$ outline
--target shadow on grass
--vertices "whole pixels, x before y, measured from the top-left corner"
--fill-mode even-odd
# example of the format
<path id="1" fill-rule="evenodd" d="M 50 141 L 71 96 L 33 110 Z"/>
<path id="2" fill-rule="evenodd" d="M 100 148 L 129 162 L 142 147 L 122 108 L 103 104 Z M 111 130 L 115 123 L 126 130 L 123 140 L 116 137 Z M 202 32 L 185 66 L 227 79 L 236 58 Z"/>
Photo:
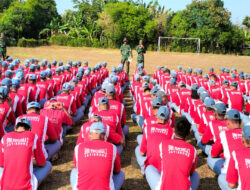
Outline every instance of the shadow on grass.
<path id="1" fill-rule="evenodd" d="M 208 178 L 203 178 L 200 180 L 200 184 L 198 190 L 220 190 L 220 189 L 217 182 L 217 177 L 214 178 L 210 177 L 206 177 Z"/>

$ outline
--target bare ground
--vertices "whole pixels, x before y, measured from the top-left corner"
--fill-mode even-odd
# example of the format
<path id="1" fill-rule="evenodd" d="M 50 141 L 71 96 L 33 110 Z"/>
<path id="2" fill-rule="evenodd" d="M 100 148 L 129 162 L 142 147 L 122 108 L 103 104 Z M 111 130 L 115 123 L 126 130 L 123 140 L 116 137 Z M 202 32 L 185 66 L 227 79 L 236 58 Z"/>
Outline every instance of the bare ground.
<path id="1" fill-rule="evenodd" d="M 186 54 L 174 53 L 164 53 L 148 52 L 145 57 L 146 62 L 145 67 L 149 75 L 152 75 L 157 65 L 166 66 L 171 69 L 176 69 L 178 65 L 185 67 L 200 68 L 207 72 L 210 67 L 214 67 L 217 72 L 219 68 L 223 66 L 228 68 L 237 67 L 239 71 L 243 71 L 250 74 L 250 57 L 242 57 L 231 55 L 213 55 L 201 54 L 201 55 L 185 53 Z M 82 60 L 80 61 L 88 60 L 91 67 L 97 63 L 105 61 L 108 62 L 110 68 L 119 64 L 120 60 L 119 50 L 109 50 L 89 48 L 76 48 L 66 47 L 48 46 L 50 47 L 28 48 L 18 48 L 14 47 L 8 49 L 8 54 L 15 58 L 20 58 L 22 61 L 28 58 L 37 58 L 41 60 L 46 57 L 49 61 L 54 59 L 66 62 L 69 60 L 75 61 Z M 136 189 L 137 190 L 147 190 L 149 188 L 145 179 L 140 173 L 140 169 L 133 167 L 135 164 L 134 150 L 137 145 L 136 140 L 136 136 L 141 132 L 139 127 L 131 121 L 130 115 L 132 112 L 132 100 L 128 97 L 128 88 L 125 93 L 126 105 L 127 122 L 130 128 L 130 132 L 127 138 L 126 148 L 121 155 L 122 169 L 125 173 L 126 179 L 122 188 L 126 190 Z M 74 166 L 73 161 L 73 152 L 74 148 L 80 128 L 79 125 L 72 130 L 71 134 L 67 135 L 64 145 L 60 152 L 60 159 L 52 163 L 53 164 L 53 168 L 47 179 L 43 182 L 39 188 L 48 190 L 53 189 L 71 189 L 70 184 L 70 171 Z M 197 170 L 201 178 L 199 189 L 202 190 L 215 190 L 219 189 L 217 182 L 217 176 L 208 167 L 206 163 L 206 156 L 204 156 L 200 149 L 197 148 L 198 152 L 198 159 Z M 195 146 L 195 140 L 192 134 L 188 141 Z M 135 67 L 135 62 L 131 66 L 131 74 Z M 86 121 L 86 117 L 82 122 Z"/>

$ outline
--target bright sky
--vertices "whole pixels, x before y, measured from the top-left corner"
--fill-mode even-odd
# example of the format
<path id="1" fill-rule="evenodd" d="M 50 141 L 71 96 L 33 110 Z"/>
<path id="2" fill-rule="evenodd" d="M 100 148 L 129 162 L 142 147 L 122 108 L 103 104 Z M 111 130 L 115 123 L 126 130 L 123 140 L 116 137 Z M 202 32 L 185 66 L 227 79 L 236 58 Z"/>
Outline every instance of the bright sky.
<path id="1" fill-rule="evenodd" d="M 246 15 L 250 16 L 250 0 L 224 0 L 224 5 L 232 14 L 232 21 L 235 23 L 241 24 Z M 170 9 L 174 11 L 185 9 L 185 7 L 186 5 L 191 3 L 193 1 L 191 0 L 159 0 L 159 2 L 160 4 L 165 6 L 165 8 Z M 72 0 L 55 0 L 57 4 L 57 7 L 59 14 L 65 13 L 63 12 L 68 9 L 73 9 L 74 4 L 73 6 Z M 151 0 L 144 0 L 145 2 L 149 2 Z"/>

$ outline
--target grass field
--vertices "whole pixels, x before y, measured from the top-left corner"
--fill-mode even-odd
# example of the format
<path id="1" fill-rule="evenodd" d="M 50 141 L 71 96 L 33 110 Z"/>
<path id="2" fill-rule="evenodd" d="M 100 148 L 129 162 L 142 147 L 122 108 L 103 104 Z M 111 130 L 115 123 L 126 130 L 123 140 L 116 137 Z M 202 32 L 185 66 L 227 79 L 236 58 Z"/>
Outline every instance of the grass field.
<path id="1" fill-rule="evenodd" d="M 179 64 L 184 67 L 201 68 L 205 72 L 209 71 L 209 67 L 214 67 L 216 71 L 223 66 L 229 68 L 236 67 L 239 71 L 243 71 L 250 74 L 250 57 L 242 57 L 230 55 L 211 55 L 201 54 L 201 55 L 185 53 L 186 54 L 174 53 L 164 53 L 148 52 L 145 56 L 145 68 L 148 74 L 152 75 L 157 65 L 166 66 L 171 69 L 176 69 Z M 29 48 L 8 48 L 8 55 L 22 60 L 29 58 L 37 58 L 41 60 L 45 58 L 50 61 L 54 59 L 66 62 L 69 60 L 75 61 L 82 60 L 80 61 L 88 60 L 90 66 L 94 66 L 96 63 L 106 61 L 109 67 L 118 65 L 120 61 L 120 54 L 119 50 L 109 50 L 89 48 L 82 48 L 60 47 L 53 46 L 49 47 Z M 139 127 L 134 124 L 130 118 L 130 115 L 132 111 L 132 100 L 128 97 L 128 88 L 125 93 L 126 105 L 127 122 L 130 128 L 130 133 L 128 136 L 126 148 L 123 152 L 121 156 L 122 169 L 125 173 L 126 179 L 122 189 L 128 190 L 132 189 L 139 190 L 147 190 L 149 188 L 145 179 L 141 174 L 139 169 L 133 167 L 135 161 L 134 150 L 137 145 L 136 140 L 136 136 L 141 132 Z M 70 189 L 70 172 L 73 167 L 73 151 L 80 128 L 80 126 L 74 128 L 71 134 L 67 135 L 66 140 L 60 153 L 60 159 L 52 163 L 53 165 L 53 170 L 46 180 L 42 183 L 39 189 Z M 197 170 L 201 178 L 199 190 L 215 190 L 219 189 L 217 182 L 217 177 L 208 167 L 206 163 L 206 156 L 203 155 L 200 149 L 198 149 L 198 159 Z M 192 135 L 189 140 L 190 143 L 195 144 L 196 143 Z M 135 68 L 135 63 L 131 63 L 131 74 Z M 135 50 L 134 52 L 135 59 L 136 59 Z"/>

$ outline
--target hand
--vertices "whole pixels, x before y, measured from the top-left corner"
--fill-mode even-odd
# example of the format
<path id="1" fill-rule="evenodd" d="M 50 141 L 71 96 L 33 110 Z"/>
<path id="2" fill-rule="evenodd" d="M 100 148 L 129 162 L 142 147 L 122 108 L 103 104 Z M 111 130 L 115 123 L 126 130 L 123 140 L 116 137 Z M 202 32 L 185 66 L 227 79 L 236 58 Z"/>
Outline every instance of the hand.
<path id="1" fill-rule="evenodd" d="M 124 148 L 125 146 L 125 141 L 122 137 L 120 143 Z"/>
<path id="2" fill-rule="evenodd" d="M 8 103 L 11 108 L 13 104 L 13 103 L 11 98 L 8 97 L 7 99 L 7 103 Z"/>

